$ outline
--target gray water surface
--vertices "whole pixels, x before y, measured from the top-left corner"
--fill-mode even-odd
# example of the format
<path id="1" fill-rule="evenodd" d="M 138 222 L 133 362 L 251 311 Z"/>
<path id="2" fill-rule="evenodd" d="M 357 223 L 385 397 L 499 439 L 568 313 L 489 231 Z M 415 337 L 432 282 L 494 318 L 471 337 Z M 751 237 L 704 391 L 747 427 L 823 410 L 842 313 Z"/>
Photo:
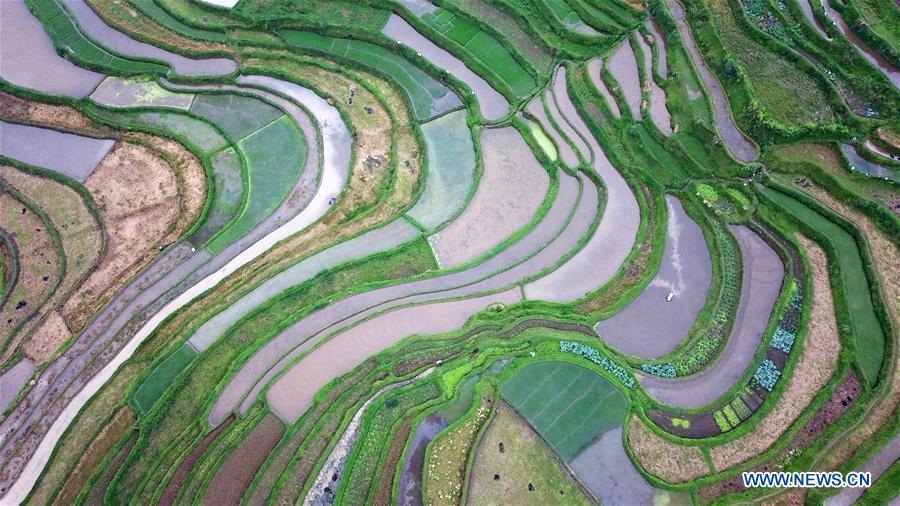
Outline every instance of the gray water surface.
<path id="1" fill-rule="evenodd" d="M 81 183 L 87 179 L 114 145 L 115 141 L 107 139 L 97 139 L 80 135 L 60 132 L 52 129 L 17 124 L 0 121 L 0 155 L 32 165 L 61 173 Z"/>

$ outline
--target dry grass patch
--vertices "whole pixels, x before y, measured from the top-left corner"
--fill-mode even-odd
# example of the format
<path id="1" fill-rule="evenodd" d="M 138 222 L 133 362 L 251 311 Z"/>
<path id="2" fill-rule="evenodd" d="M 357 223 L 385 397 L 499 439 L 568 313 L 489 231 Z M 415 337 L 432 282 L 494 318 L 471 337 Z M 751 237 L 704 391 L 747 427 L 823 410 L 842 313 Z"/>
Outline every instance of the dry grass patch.
<path id="1" fill-rule="evenodd" d="M 79 193 L 67 186 L 52 179 L 33 175 L 8 166 L 2 166 L 0 170 L 0 177 L 25 196 L 44 211 L 59 233 L 66 261 L 64 278 L 53 294 L 36 315 L 19 331 L 22 337 L 27 339 L 24 349 L 27 356 L 39 365 L 52 358 L 56 350 L 70 335 L 65 325 L 60 326 L 59 315 L 54 319 L 45 321 L 45 317 L 63 303 L 78 283 L 86 277 L 102 256 L 103 230 Z"/>
<path id="2" fill-rule="evenodd" d="M 223 44 L 201 41 L 183 36 L 165 27 L 161 26 L 152 19 L 131 7 L 126 0 L 88 0 L 89 5 L 108 24 L 125 33 L 135 35 L 138 40 L 142 39 L 156 46 L 175 46 L 182 50 L 195 53 L 210 53 L 226 51 L 227 47 Z"/>
<path id="3" fill-rule="evenodd" d="M 0 91 L 0 117 L 11 119 L 21 123 L 50 127 L 55 129 L 97 137 L 113 138 L 117 137 L 116 131 L 93 122 L 71 106 L 40 103 L 26 100 Z"/>
<path id="4" fill-rule="evenodd" d="M 84 486 L 112 449 L 132 428 L 136 421 L 134 413 L 127 406 L 121 408 L 112 418 L 107 425 L 103 427 L 81 456 L 69 475 L 63 487 L 54 500 L 54 504 L 66 505 L 73 504 Z"/>
<path id="5" fill-rule="evenodd" d="M 108 237 L 107 252 L 100 264 L 63 307 L 63 315 L 68 326 L 75 331 L 80 330 L 89 318 L 105 304 L 130 278 L 157 255 L 160 247 L 171 241 L 168 237 L 178 219 L 177 177 L 166 161 L 143 146 L 119 142 L 101 162 L 84 184 L 94 198 L 106 226 Z"/>
<path id="6" fill-rule="evenodd" d="M 442 432 L 427 446 L 425 463 L 426 467 L 423 471 L 423 486 L 422 499 L 425 504 L 434 505 L 459 505 L 463 492 L 462 487 L 465 479 L 469 454 L 482 427 L 491 416 L 495 392 L 489 391 L 481 395 L 474 411 L 466 415 L 465 421 L 449 428 Z"/>
<path id="7" fill-rule="evenodd" d="M 201 216 L 208 194 L 206 171 L 200 160 L 189 150 L 181 144 L 171 139 L 159 137 L 141 133 L 130 133 L 125 137 L 126 141 L 142 145 L 146 147 L 162 158 L 173 168 L 177 182 L 179 201 L 179 214 L 178 219 L 170 236 L 174 239 L 178 238 L 193 226 Z"/>
<path id="8" fill-rule="evenodd" d="M 12 337 L 13 330 L 45 302 L 59 281 L 61 262 L 54 240 L 44 221 L 21 201 L 6 193 L 1 193 L 0 198 L 0 228 L 10 237 L 18 251 L 16 253 L 19 263 L 19 276 L 6 302 L 0 310 L 0 342 L 6 345 L 2 361 L 5 362 L 15 351 L 21 340 L 21 332 Z"/>
<path id="9" fill-rule="evenodd" d="M 817 393 L 826 386 L 836 369 L 841 348 L 831 289 L 826 254 L 817 244 L 805 237 L 799 235 L 798 240 L 807 253 L 812 271 L 813 287 L 813 301 L 808 332 L 803 344 L 802 354 L 794 369 L 787 387 L 776 405 L 752 432 L 724 444 L 711 449 L 711 457 L 717 470 L 722 471 L 763 453 L 780 438 L 810 404 Z"/>
<path id="10" fill-rule="evenodd" d="M 710 474 L 712 471 L 706 461 L 700 448 L 693 446 L 680 445 L 669 441 L 656 434 L 640 420 L 637 415 L 632 414 L 628 422 L 627 442 L 636 463 L 647 472 L 667 482 L 675 484 L 686 482 Z"/>

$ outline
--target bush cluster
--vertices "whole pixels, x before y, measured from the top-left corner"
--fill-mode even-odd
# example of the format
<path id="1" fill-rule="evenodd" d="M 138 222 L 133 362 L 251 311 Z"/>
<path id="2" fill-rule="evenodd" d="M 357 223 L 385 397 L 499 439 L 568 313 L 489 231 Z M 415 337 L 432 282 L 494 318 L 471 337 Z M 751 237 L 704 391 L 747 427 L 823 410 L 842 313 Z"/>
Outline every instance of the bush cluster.
<path id="1" fill-rule="evenodd" d="M 753 380 L 756 384 L 768 391 L 771 391 L 774 387 L 780 376 L 781 372 L 771 360 L 765 359 L 760 365 L 755 373 L 754 372 Z"/>
<path id="2" fill-rule="evenodd" d="M 672 363 L 666 363 L 664 364 L 642 364 L 641 369 L 645 372 L 663 378 L 673 378 L 677 377 L 676 369 Z"/>
<path id="3" fill-rule="evenodd" d="M 592 347 L 578 342 L 564 341 L 559 342 L 561 351 L 584 357 L 607 371 L 620 380 L 621 383 L 630 389 L 634 388 L 635 382 L 634 378 L 622 367 L 602 355 L 599 351 Z"/>

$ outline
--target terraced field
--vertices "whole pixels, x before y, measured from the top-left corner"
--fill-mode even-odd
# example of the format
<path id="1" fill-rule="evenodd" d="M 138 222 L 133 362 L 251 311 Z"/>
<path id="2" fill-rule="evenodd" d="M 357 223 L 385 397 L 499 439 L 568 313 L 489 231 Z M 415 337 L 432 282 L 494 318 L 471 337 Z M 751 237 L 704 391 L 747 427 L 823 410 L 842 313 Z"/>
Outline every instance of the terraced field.
<path id="1" fill-rule="evenodd" d="M 0 504 L 763 504 L 887 504 L 897 501 L 900 291 L 900 123 L 896 5 L 886 1 L 580 0 L 387 0 L 378 2 L 247 0 L 4 0 L 0 13 Z M 870 489 L 821 487 L 744 488 L 743 471 L 870 471 Z"/>

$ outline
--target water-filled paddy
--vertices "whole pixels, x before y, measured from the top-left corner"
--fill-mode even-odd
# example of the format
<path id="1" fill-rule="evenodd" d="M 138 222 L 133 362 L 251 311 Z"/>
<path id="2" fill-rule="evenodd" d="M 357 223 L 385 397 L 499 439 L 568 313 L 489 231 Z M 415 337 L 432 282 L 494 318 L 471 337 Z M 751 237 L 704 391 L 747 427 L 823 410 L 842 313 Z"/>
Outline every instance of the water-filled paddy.
<path id="1" fill-rule="evenodd" d="M 660 267 L 653 279 L 643 292 L 620 312 L 598 323 L 595 328 L 602 339 L 621 352 L 645 358 L 659 357 L 669 352 L 686 337 L 705 302 L 711 282 L 712 272 L 711 258 L 702 230 L 685 212 L 680 201 L 674 197 L 667 195 L 668 223 L 665 247 Z"/>
<path id="2" fill-rule="evenodd" d="M 489 120 L 497 120 L 507 115 L 509 108 L 509 102 L 486 81 L 468 68 L 463 62 L 422 35 L 396 14 L 392 14 L 382 31 L 387 36 L 415 50 L 435 65 L 446 70 L 469 87 L 475 95 L 482 115 Z"/>
<path id="3" fill-rule="evenodd" d="M 0 120 L 0 152 L 3 156 L 35 166 L 55 171 L 82 183 L 87 179 L 113 146 L 114 140 L 92 138 L 45 128 L 9 123 Z"/>
<path id="4" fill-rule="evenodd" d="M 686 378 L 668 380 L 656 377 L 641 377 L 640 382 L 650 395 L 661 402 L 679 407 L 692 407 L 704 405 L 718 398 L 734 385 L 750 366 L 761 341 L 781 289 L 784 276 L 784 266 L 779 255 L 757 234 L 745 226 L 729 226 L 741 249 L 743 272 L 740 304 L 731 333 L 724 349 L 714 364 L 702 372 Z"/>
<path id="5" fill-rule="evenodd" d="M 534 218 L 550 187 L 550 177 L 538 161 L 519 132 L 510 126 L 502 129 L 486 129 L 481 132 L 481 147 L 484 169 L 474 196 L 460 216 L 430 240 L 436 256 L 442 266 L 457 266 L 472 260 L 486 253 L 527 224 Z"/>
<path id="6" fill-rule="evenodd" d="M 57 54 L 50 38 L 45 31 L 40 21 L 31 14 L 23 0 L 5 0 L 0 3 L 0 46 L 4 47 L 0 55 L 0 77 L 14 85 L 46 93 L 77 98 L 87 96 L 105 76 L 99 73 L 78 67 Z M 46 77 L 53 76 L 53 80 Z"/>

